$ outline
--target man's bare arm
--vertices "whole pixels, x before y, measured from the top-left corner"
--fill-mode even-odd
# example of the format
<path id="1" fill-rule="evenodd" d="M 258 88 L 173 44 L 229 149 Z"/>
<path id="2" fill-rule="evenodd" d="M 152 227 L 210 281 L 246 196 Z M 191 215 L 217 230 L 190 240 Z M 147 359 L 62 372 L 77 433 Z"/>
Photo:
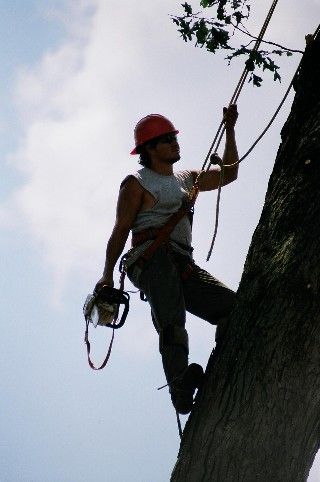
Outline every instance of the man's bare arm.
<path id="1" fill-rule="evenodd" d="M 225 166 L 224 170 L 223 187 L 237 179 L 238 171 L 238 163 L 236 166 L 228 167 L 228 165 L 236 163 L 239 159 L 237 149 L 235 137 L 235 132 L 234 128 L 238 117 L 237 109 L 236 105 L 231 105 L 228 109 L 224 107 L 224 114 L 226 134 L 225 148 L 222 161 L 219 157 L 212 155 L 212 163 L 221 164 L 222 162 Z M 207 191 L 216 189 L 219 187 L 220 177 L 220 171 L 216 168 L 201 173 L 199 180 L 200 191 Z M 200 171 L 194 171 L 194 177 L 195 179 Z"/>
<path id="2" fill-rule="evenodd" d="M 134 223 L 136 217 L 141 207 L 143 196 L 143 189 L 134 177 L 130 177 L 120 190 L 117 205 L 116 219 L 115 224 L 107 245 L 105 265 L 102 278 L 98 282 L 95 289 L 100 289 L 98 288 L 105 284 L 113 287 L 113 274 L 114 268 L 123 250 L 130 231 Z"/>

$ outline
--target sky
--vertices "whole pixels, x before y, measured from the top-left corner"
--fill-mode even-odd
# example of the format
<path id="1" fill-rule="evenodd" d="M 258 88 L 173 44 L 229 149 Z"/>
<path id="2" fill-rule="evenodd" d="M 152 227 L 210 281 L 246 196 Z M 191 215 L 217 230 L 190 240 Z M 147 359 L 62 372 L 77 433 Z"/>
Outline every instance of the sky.
<path id="1" fill-rule="evenodd" d="M 169 0 L 140 1 L 135 3 L 113 0 L 0 0 L 0 89 L 2 109 L 0 115 L 0 220 L 2 325 L 1 350 L 2 381 L 0 461 L 3 482 L 161 482 L 169 480 L 179 450 L 179 439 L 175 416 L 167 390 L 157 390 L 164 382 L 157 337 L 152 325 L 148 306 L 135 294 L 131 294 L 131 309 L 126 326 L 117 332 L 110 362 L 103 372 L 92 372 L 86 362 L 82 305 L 102 273 L 106 243 L 112 229 L 119 183 L 128 173 L 137 169 L 137 159 L 129 154 L 133 146 L 133 127 L 140 118 L 149 113 L 161 113 L 170 118 L 178 128 L 182 157 L 179 168 L 200 168 L 243 67 L 239 60 L 228 67 L 221 54 L 213 55 L 183 42 L 168 16 L 181 11 L 180 3 Z M 240 169 L 238 180 L 223 189 L 218 237 L 211 260 L 205 261 L 213 230 L 216 194 L 204 192 L 198 201 L 194 223 L 195 260 L 233 289 L 237 289 L 253 232 L 259 220 L 269 179 L 280 140 L 280 130 L 290 110 L 292 93 L 271 129 Z M 266 125 L 282 97 L 300 59 L 298 55 L 280 60 L 282 84 L 275 84 L 267 77 L 261 89 L 246 85 L 238 103 L 237 140 L 240 154 L 244 152 Z M 265 37 L 303 51 L 305 34 L 315 32 L 318 11 L 317 0 L 301 1 L 281 0 Z M 189 315 L 187 325 L 190 341 L 190 360 L 200 363 L 205 367 L 214 343 L 214 328 Z M 91 329 L 93 357 L 97 362 L 103 359 L 111 334 L 106 328 Z M 252 2 L 251 31 L 257 34 L 270 5 L 269 1 Z M 320 459 L 316 458 L 308 482 L 320 482 Z M 134 289 L 127 280 L 127 289 Z"/>

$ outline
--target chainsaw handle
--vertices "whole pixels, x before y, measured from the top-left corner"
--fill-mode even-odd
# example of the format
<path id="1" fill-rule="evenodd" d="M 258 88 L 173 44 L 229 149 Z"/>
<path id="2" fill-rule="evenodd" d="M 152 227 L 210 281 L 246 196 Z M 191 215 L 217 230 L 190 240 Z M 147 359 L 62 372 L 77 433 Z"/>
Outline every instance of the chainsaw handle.
<path id="1" fill-rule="evenodd" d="M 118 329 L 122 327 L 124 324 L 128 314 L 129 310 L 129 305 L 130 295 L 126 292 L 122 292 L 119 301 L 119 308 L 122 304 L 124 305 L 124 309 L 119 322 L 117 323 L 112 323 L 105 326 L 107 326 L 114 329 Z"/>

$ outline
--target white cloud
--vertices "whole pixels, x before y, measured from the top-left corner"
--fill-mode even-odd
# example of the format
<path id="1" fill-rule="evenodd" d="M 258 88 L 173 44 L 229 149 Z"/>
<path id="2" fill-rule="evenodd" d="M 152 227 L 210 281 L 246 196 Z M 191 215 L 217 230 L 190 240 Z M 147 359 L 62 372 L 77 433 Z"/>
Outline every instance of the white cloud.
<path id="1" fill-rule="evenodd" d="M 11 156 L 12 160 L 25 176 L 25 183 L 12 194 L 13 208 L 21 218 L 27 221 L 33 235 L 42 247 L 44 255 L 60 283 L 71 268 L 89 266 L 96 251 L 103 248 L 103 241 L 113 221 L 114 215 L 114 201 L 120 179 L 125 175 L 125 169 L 119 160 L 128 157 L 128 143 L 124 146 L 119 126 L 125 106 L 120 104 L 121 95 L 119 78 L 126 81 L 125 74 L 129 63 L 138 65 L 138 58 L 132 41 L 128 46 L 121 36 L 121 31 L 111 18 L 111 7 L 107 8 L 105 2 L 96 2 L 96 8 L 91 18 L 87 18 L 87 38 L 72 36 L 57 50 L 46 54 L 37 65 L 19 72 L 16 91 L 16 100 L 24 127 L 24 137 L 18 150 Z M 82 25 L 85 20 L 78 15 L 77 19 Z M 7 214 L 2 209 L 2 219 Z"/>
<path id="2" fill-rule="evenodd" d="M 176 93 L 168 84 L 156 85 L 162 75 L 169 79 L 172 74 L 163 62 L 177 63 L 178 51 L 170 52 L 172 38 L 178 39 L 167 15 L 171 8 L 170 1 L 156 3 L 151 11 L 148 2 L 142 2 L 129 16 L 127 6 L 115 1 L 97 1 L 84 3 L 84 7 L 68 25 L 69 34 L 60 47 L 45 54 L 36 65 L 19 70 L 15 92 L 15 98 L 24 133 L 19 147 L 10 157 L 12 163 L 24 175 L 24 183 L 12 193 L 10 216 L 6 204 L 2 206 L 1 219 L 17 218 L 27 224 L 45 259 L 49 264 L 60 287 L 71 269 L 97 267 L 97 258 L 104 249 L 105 239 L 111 230 L 114 217 L 116 195 L 120 181 L 130 169 L 135 169 L 136 160 L 129 156 L 133 141 L 132 130 L 134 124 L 141 115 L 145 115 L 146 109 L 157 110 L 154 105 L 168 105 L 176 98 Z M 154 15 L 156 10 L 160 11 L 159 20 Z M 180 49 L 185 47 L 178 41 Z M 88 16 L 89 5 L 92 12 Z"/>
<path id="3" fill-rule="evenodd" d="M 203 153 L 207 146 L 215 124 L 219 122 L 222 103 L 231 93 L 231 86 L 226 84 L 225 67 L 222 61 L 183 43 L 167 15 L 174 10 L 171 0 L 154 0 L 152 10 L 148 0 L 141 1 L 131 9 L 121 1 L 86 0 L 81 2 L 81 9 L 68 2 L 69 12 L 61 17 L 68 29 L 68 35 L 59 48 L 48 52 L 36 64 L 19 72 L 16 88 L 16 103 L 21 118 L 24 134 L 19 147 L 10 157 L 24 177 L 24 183 L 13 192 L 11 197 L 0 209 L 0 222 L 16 217 L 26 223 L 61 288 L 63 282 L 72 269 L 98 270 L 96 261 L 102 258 L 106 239 L 112 228 L 116 195 L 120 181 L 130 169 L 135 169 L 135 161 L 128 154 L 132 146 L 132 127 L 139 117 L 149 112 L 162 112 L 172 117 L 181 129 L 182 142 L 189 136 L 189 157 Z M 231 82 L 232 72 L 239 72 L 234 66 L 228 73 Z M 196 134 L 198 147 L 195 151 L 193 139 Z M 221 87 L 218 99 L 215 89 Z"/>

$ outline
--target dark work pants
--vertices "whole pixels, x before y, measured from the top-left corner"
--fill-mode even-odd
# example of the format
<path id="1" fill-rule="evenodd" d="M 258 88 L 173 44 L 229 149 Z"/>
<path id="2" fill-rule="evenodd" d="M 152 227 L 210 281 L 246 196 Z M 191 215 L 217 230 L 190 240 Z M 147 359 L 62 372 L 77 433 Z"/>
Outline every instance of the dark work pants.
<path id="1" fill-rule="evenodd" d="M 191 262 L 192 270 L 184 280 L 182 275 L 188 268 L 190 261 L 189 257 L 182 255 L 166 245 L 163 245 L 156 251 L 151 259 L 141 268 L 135 263 L 128 268 L 128 276 L 132 283 L 144 293 L 151 307 L 153 322 L 158 333 L 169 325 L 175 325 L 185 328 L 186 312 L 187 311 L 212 324 L 218 325 L 220 320 L 228 316 L 234 304 L 236 294 L 207 272 Z M 188 353 L 183 347 L 176 345 L 166 347 L 162 352 L 164 369 L 168 382 L 177 377 L 188 366 Z"/>

